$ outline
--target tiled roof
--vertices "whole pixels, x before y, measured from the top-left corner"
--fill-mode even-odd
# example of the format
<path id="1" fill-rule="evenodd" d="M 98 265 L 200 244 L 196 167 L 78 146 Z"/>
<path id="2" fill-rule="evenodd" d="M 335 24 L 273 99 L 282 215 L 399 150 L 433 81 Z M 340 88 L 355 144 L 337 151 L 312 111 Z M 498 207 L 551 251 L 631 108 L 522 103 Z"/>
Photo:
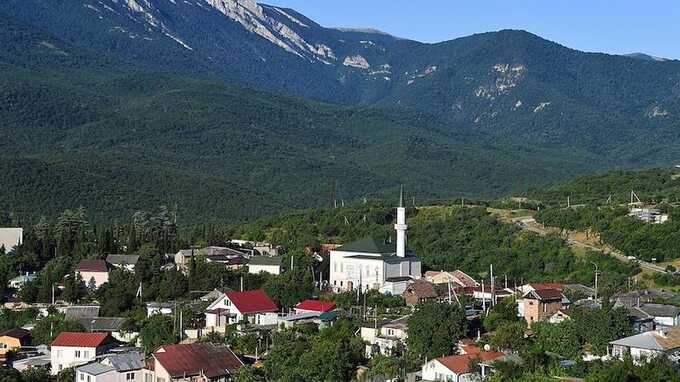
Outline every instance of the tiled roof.
<path id="1" fill-rule="evenodd" d="M 54 340 L 50 346 L 79 347 L 99 347 L 112 339 L 107 333 L 96 333 L 74 332 L 61 332 Z"/>
<path id="2" fill-rule="evenodd" d="M 108 272 L 108 268 L 105 260 L 99 260 L 85 259 L 81 260 L 76 268 L 76 271 L 85 272 Z"/>
<path id="3" fill-rule="evenodd" d="M 667 351 L 680 348 L 680 327 L 671 327 L 663 334 L 659 331 L 650 331 L 642 333 L 610 342 L 610 344 L 643 349 L 663 351 Z"/>
<path id="4" fill-rule="evenodd" d="M 172 377 L 191 376 L 202 374 L 209 378 L 214 378 L 229 375 L 233 373 L 244 365 L 228 347 L 197 343 L 190 344 L 164 345 L 152 355 Z"/>
<path id="5" fill-rule="evenodd" d="M 30 336 L 31 332 L 27 330 L 20 328 L 14 328 L 16 329 L 11 329 L 4 332 L 0 333 L 0 337 L 4 336 L 13 338 L 21 340 L 22 339 Z"/>
<path id="6" fill-rule="evenodd" d="M 471 360 L 478 359 L 481 361 L 492 361 L 505 355 L 499 352 L 480 352 L 475 354 L 459 355 L 436 358 L 437 361 L 456 374 L 460 374 L 469 372 L 469 365 Z"/>
<path id="7" fill-rule="evenodd" d="M 459 270 L 457 270 L 451 273 L 456 278 L 466 287 L 474 287 L 479 286 L 479 283 L 470 276 L 463 272 Z"/>
<path id="8" fill-rule="evenodd" d="M 306 300 L 299 303 L 295 306 L 296 309 L 312 311 L 321 312 L 327 312 L 334 309 L 337 305 L 335 303 L 330 301 L 312 300 Z"/>
<path id="9" fill-rule="evenodd" d="M 276 305 L 266 293 L 260 289 L 255 290 L 241 292 L 237 291 L 230 291 L 225 293 L 229 299 L 241 313 L 273 312 L 277 311 L 278 309 Z"/>
<path id="10" fill-rule="evenodd" d="M 529 284 L 532 288 L 536 290 L 545 289 L 556 289 L 561 291 L 564 289 L 564 285 L 560 283 L 531 283 L 533 284 Z"/>
<path id="11" fill-rule="evenodd" d="M 435 285 L 423 279 L 418 279 L 408 286 L 405 293 L 414 294 L 420 299 L 433 298 L 437 298 L 438 296 L 437 290 L 435 289 Z"/>

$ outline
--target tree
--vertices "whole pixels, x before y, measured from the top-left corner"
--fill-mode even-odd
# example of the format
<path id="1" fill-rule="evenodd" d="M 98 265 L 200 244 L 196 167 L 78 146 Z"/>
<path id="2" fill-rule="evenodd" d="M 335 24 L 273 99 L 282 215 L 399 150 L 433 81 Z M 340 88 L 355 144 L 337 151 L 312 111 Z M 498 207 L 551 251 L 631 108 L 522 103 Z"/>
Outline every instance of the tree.
<path id="1" fill-rule="evenodd" d="M 147 318 L 143 323 L 139 335 L 143 350 L 147 353 L 153 352 L 159 347 L 164 344 L 176 343 L 177 339 L 177 335 L 173 331 L 173 322 L 171 318 L 165 315 L 157 314 Z"/>
<path id="2" fill-rule="evenodd" d="M 56 382 L 71 382 L 76 381 L 76 375 L 75 368 L 71 367 L 60 371 L 57 375 Z"/>
<path id="3" fill-rule="evenodd" d="M 87 295 L 87 288 L 80 274 L 81 273 L 74 272 L 68 276 L 70 277 L 66 277 L 64 284 L 64 290 L 62 296 L 66 301 L 73 303 L 80 301 L 80 299 Z"/>
<path id="4" fill-rule="evenodd" d="M 34 345 L 46 344 L 50 344 L 57 335 L 62 332 L 80 332 L 86 330 L 81 324 L 76 321 L 66 318 L 64 314 L 53 312 L 46 317 L 38 321 L 32 331 L 32 341 Z"/>
<path id="5" fill-rule="evenodd" d="M 287 271 L 277 277 L 270 278 L 264 285 L 263 288 L 267 294 L 273 299 L 280 308 L 289 308 L 303 300 L 310 298 L 314 290 L 314 281 L 310 269 L 300 268 Z"/>
<path id="6" fill-rule="evenodd" d="M 258 370 L 249 365 L 244 365 L 232 376 L 231 381 L 234 382 L 257 382 L 264 381 L 263 376 L 259 374 Z"/>
<path id="7" fill-rule="evenodd" d="M 524 344 L 524 333 L 526 328 L 526 324 L 523 320 L 518 322 L 508 322 L 501 324 L 497 327 L 495 332 L 492 332 L 490 344 L 497 349 L 502 350 L 519 351 Z"/>
<path id="8" fill-rule="evenodd" d="M 451 354 L 455 348 L 457 341 L 466 334 L 467 326 L 464 309 L 460 306 L 451 304 L 429 301 L 417 306 L 415 311 L 408 320 L 408 330 L 407 347 L 411 355 L 420 360 L 429 359 Z"/>

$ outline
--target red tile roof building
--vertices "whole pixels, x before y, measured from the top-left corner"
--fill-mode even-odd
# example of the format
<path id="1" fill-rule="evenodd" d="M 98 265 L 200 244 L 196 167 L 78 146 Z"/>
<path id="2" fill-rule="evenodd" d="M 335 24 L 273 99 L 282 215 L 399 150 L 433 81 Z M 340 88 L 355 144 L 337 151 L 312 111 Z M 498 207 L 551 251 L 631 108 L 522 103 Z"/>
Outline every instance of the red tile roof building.
<path id="1" fill-rule="evenodd" d="M 155 374 L 154 380 L 162 379 L 166 381 L 185 380 L 192 377 L 204 377 L 211 380 L 232 375 L 243 366 L 243 362 L 227 347 L 204 343 L 165 345 L 152 354 L 153 364 L 152 369 L 148 366 L 145 372 Z"/>
<path id="2" fill-rule="evenodd" d="M 51 346 L 74 347 L 98 347 L 112 340 L 108 333 L 96 333 L 74 332 L 62 332 L 52 341 Z"/>
<path id="3" fill-rule="evenodd" d="M 318 312 L 322 313 L 331 311 L 331 310 L 335 309 L 336 305 L 335 303 L 330 301 L 314 300 L 309 299 L 299 303 L 295 307 L 295 309 L 298 313 L 303 312 Z"/>
<path id="4" fill-rule="evenodd" d="M 97 260 L 85 259 L 81 260 L 76 268 L 76 271 L 81 272 L 108 272 L 108 267 L 106 261 L 102 260 Z"/>
<path id="5" fill-rule="evenodd" d="M 268 295 L 261 289 L 246 291 L 241 292 L 237 291 L 230 291 L 225 293 L 227 297 L 231 302 L 242 314 L 266 312 L 276 312 L 278 308 Z"/>

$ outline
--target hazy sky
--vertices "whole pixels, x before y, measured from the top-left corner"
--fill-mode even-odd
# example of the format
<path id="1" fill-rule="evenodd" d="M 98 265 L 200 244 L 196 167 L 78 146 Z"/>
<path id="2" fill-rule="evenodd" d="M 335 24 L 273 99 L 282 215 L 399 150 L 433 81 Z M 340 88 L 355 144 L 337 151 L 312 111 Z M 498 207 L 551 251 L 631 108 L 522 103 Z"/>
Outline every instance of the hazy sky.
<path id="1" fill-rule="evenodd" d="M 324 26 L 373 27 L 397 36 L 425 42 L 436 42 L 477 33 L 509 28 L 526 30 L 575 49 L 619 54 L 623 53 L 642 52 L 658 56 L 680 59 L 680 1 L 673 0 L 476 0 L 270 0 L 261 2 L 292 8 L 304 14 Z"/>

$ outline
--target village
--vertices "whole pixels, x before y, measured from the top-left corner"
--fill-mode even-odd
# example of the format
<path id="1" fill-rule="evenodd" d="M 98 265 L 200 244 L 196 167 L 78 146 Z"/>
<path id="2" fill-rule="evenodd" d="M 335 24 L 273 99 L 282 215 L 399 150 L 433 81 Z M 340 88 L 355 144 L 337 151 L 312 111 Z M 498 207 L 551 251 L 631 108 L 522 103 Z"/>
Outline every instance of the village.
<path id="1" fill-rule="evenodd" d="M 106 288 L 115 273 L 134 274 L 142 267 L 139 255 L 108 254 L 105 259 L 82 259 L 62 282 L 52 284 L 47 303 L 21 301 L 21 290 L 37 280 L 37 273 L 23 273 L 9 280 L 3 314 L 23 315 L 25 323 L 0 333 L 0 354 L 6 367 L 22 373 L 39 370 L 63 381 L 70 380 L 92 382 L 127 381 L 150 382 L 259 380 L 243 379 L 243 375 L 264 368 L 276 345 L 276 333 L 322 333 L 349 322 L 357 329 L 349 333 L 361 349 L 360 360 L 346 376 L 357 381 L 476 381 L 499 377 L 507 367 L 521 367 L 529 361 L 519 349 L 523 341 L 552 341 L 559 348 L 575 342 L 557 329 L 573 321 L 573 328 L 608 328 L 608 338 L 588 341 L 575 352 L 549 353 L 566 374 L 578 363 L 629 359 L 638 366 L 662 356 L 676 364 L 680 350 L 680 308 L 667 302 L 679 296 L 661 289 L 634 289 L 605 296 L 599 288 L 597 263 L 591 272 L 592 285 L 559 282 L 522 283 L 494 273 L 492 264 L 486 279 L 475 279 L 463 269 L 424 270 L 420 257 L 408 248 L 408 223 L 402 194 L 395 216 L 394 235 L 367 237 L 350 243 L 327 245 L 306 254 L 308 258 L 327 262 L 327 273 L 310 271 L 314 289 L 306 297 L 283 306 L 263 288 L 250 288 L 245 276 L 281 278 L 310 259 L 283 256 L 284 249 L 271 243 L 232 239 L 227 246 L 190 247 L 168 255 L 162 269 L 185 275 L 196 272 L 199 263 L 242 273 L 234 288 L 222 286 L 211 290 L 191 291 L 192 298 L 144 300 L 143 284 L 125 286 L 144 307 L 142 320 L 171 322 L 170 333 L 129 326 L 129 317 L 100 316 L 100 302 L 68 302 L 62 297 L 78 289 L 77 281 L 93 294 Z M 22 245 L 21 229 L 2 229 L 3 248 L 11 255 L 13 248 Z M 276 284 L 281 289 L 296 289 L 295 278 Z M 385 368 L 388 359 L 400 361 Z"/>

